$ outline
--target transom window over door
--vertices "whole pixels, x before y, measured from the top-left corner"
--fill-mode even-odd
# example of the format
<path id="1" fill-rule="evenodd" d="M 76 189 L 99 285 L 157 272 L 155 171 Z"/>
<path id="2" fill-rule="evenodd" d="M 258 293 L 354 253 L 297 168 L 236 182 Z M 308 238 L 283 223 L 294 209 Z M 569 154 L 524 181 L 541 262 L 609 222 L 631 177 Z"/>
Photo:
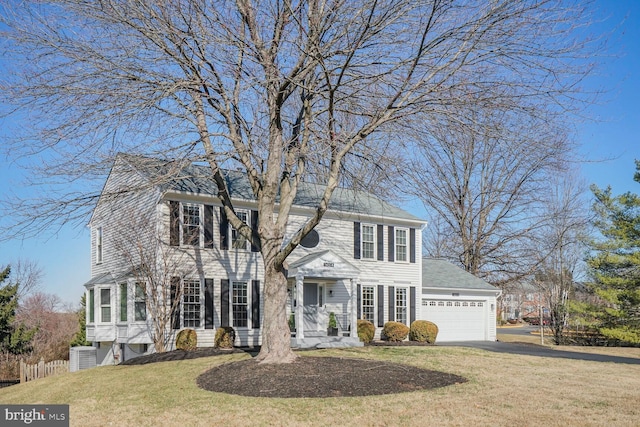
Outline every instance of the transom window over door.
<path id="1" fill-rule="evenodd" d="M 407 323 L 407 288 L 395 288 L 395 320 L 406 325 Z"/>
<path id="2" fill-rule="evenodd" d="M 183 244 L 186 245 L 199 246 L 200 244 L 201 225 L 200 216 L 200 205 L 183 204 L 183 215 L 182 228 Z"/>
<path id="3" fill-rule="evenodd" d="M 184 280 L 183 297 L 183 323 L 184 327 L 189 327 L 196 328 L 200 327 L 201 315 L 200 281 L 194 280 Z"/>
<path id="4" fill-rule="evenodd" d="M 407 229 L 395 229 L 395 245 L 396 261 L 405 262 L 408 260 L 407 255 Z"/>
<path id="5" fill-rule="evenodd" d="M 375 259 L 375 226 L 371 225 L 363 224 L 362 227 L 361 241 L 362 249 L 362 259 Z"/>
<path id="6" fill-rule="evenodd" d="M 375 324 L 375 288 L 372 286 L 362 286 L 362 318 Z"/>

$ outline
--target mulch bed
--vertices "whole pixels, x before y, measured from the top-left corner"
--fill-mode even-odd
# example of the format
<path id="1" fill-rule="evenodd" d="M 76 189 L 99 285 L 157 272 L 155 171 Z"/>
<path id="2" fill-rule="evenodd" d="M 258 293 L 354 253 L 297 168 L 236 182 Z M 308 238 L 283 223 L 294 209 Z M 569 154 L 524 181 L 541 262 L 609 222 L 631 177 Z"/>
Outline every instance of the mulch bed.
<path id="1" fill-rule="evenodd" d="M 466 382 L 466 378 L 448 373 L 422 369 L 408 365 L 372 360 L 350 358 L 301 356 L 295 362 L 288 364 L 258 364 L 254 358 L 220 365 L 204 373 L 197 378 L 197 385 L 206 390 L 237 395 L 257 397 L 306 398 L 382 395 L 436 388 Z M 245 352 L 241 349 L 200 348 L 194 351 L 177 350 L 140 356 L 126 361 L 121 365 L 141 365 L 158 362 L 190 359 Z M 371 345 L 411 345 L 407 341 L 397 344 L 378 342 Z M 251 349 L 247 352 L 255 355 L 256 349 Z"/>

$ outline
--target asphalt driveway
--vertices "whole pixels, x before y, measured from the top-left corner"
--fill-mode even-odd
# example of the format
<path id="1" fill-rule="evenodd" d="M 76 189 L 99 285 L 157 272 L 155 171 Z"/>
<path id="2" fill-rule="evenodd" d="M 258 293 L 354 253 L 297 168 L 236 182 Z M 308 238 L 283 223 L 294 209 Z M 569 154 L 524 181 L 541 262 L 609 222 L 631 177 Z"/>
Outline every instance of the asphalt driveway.
<path id="1" fill-rule="evenodd" d="M 494 352 L 556 358 L 560 358 L 601 362 L 607 362 L 629 364 L 640 364 L 640 358 L 635 358 L 575 352 L 559 350 L 534 344 L 520 343 L 511 343 L 495 341 L 470 341 L 468 342 L 456 342 L 436 343 L 437 346 L 456 346 L 476 348 Z"/>

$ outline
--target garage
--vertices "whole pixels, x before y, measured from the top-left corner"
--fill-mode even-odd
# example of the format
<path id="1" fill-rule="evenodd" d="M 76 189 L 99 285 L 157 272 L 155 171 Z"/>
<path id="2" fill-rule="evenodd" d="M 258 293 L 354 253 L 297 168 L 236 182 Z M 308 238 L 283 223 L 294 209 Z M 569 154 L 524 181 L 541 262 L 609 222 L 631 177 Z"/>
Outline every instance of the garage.
<path id="1" fill-rule="evenodd" d="M 431 321 L 439 327 L 437 342 L 465 341 L 496 341 L 496 299 L 501 293 L 499 289 L 468 273 L 461 268 L 443 259 L 434 259 L 424 258 L 423 264 L 421 315 L 422 319 Z"/>

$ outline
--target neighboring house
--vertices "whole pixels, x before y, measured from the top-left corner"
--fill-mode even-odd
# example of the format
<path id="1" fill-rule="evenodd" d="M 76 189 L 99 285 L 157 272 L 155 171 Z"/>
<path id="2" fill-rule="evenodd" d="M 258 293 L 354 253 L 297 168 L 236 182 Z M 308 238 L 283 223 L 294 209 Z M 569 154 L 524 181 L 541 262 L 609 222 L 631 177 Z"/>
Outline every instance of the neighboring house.
<path id="1" fill-rule="evenodd" d="M 548 307 L 548 303 L 544 293 L 536 286 L 530 282 L 522 281 L 510 287 L 509 291 L 502 294 L 502 320 L 515 319 L 520 319 L 534 317 L 539 317 L 540 313 L 540 307 Z"/>
<path id="2" fill-rule="evenodd" d="M 89 224 L 91 231 L 91 279 L 85 284 L 87 299 L 87 337 L 98 349 L 98 364 L 116 363 L 153 350 L 152 317 L 144 300 L 150 297 L 133 265 L 146 263 L 137 257 L 135 247 L 157 251 L 156 267 L 171 275 L 170 303 L 177 308 L 167 333 L 172 348 L 176 331 L 185 328 L 196 329 L 199 346 L 213 346 L 216 328 L 229 325 L 236 330 L 236 346 L 260 345 L 263 307 L 263 262 L 260 254 L 228 224 L 217 195 L 218 191 L 208 167 L 118 155 Z M 359 345 L 355 319 L 363 318 L 374 322 L 378 337 L 385 322 L 395 320 L 407 325 L 430 311 L 420 304 L 420 290 L 425 293 L 421 264 L 422 229 L 426 222 L 365 192 L 337 189 L 321 222 L 287 259 L 290 298 L 287 311 L 294 313 L 296 328 L 292 346 Z M 228 170 L 225 176 L 238 215 L 254 228 L 257 223 L 256 202 L 242 173 Z M 287 233 L 290 237 L 311 214 L 323 190 L 319 185 L 302 183 L 291 213 Z M 341 337 L 327 339 L 326 330 L 330 311 L 336 314 Z M 486 302 L 483 310 L 495 307 L 478 293 L 478 301 Z M 178 176 L 172 179 L 162 180 L 164 176 Z M 173 272 L 166 271 L 170 264 Z"/>
<path id="3" fill-rule="evenodd" d="M 434 322 L 438 327 L 437 342 L 487 340 L 496 341 L 496 301 L 501 293 L 499 289 L 478 278 L 445 260 L 425 258 L 422 261 L 422 291 L 421 318 Z"/>

